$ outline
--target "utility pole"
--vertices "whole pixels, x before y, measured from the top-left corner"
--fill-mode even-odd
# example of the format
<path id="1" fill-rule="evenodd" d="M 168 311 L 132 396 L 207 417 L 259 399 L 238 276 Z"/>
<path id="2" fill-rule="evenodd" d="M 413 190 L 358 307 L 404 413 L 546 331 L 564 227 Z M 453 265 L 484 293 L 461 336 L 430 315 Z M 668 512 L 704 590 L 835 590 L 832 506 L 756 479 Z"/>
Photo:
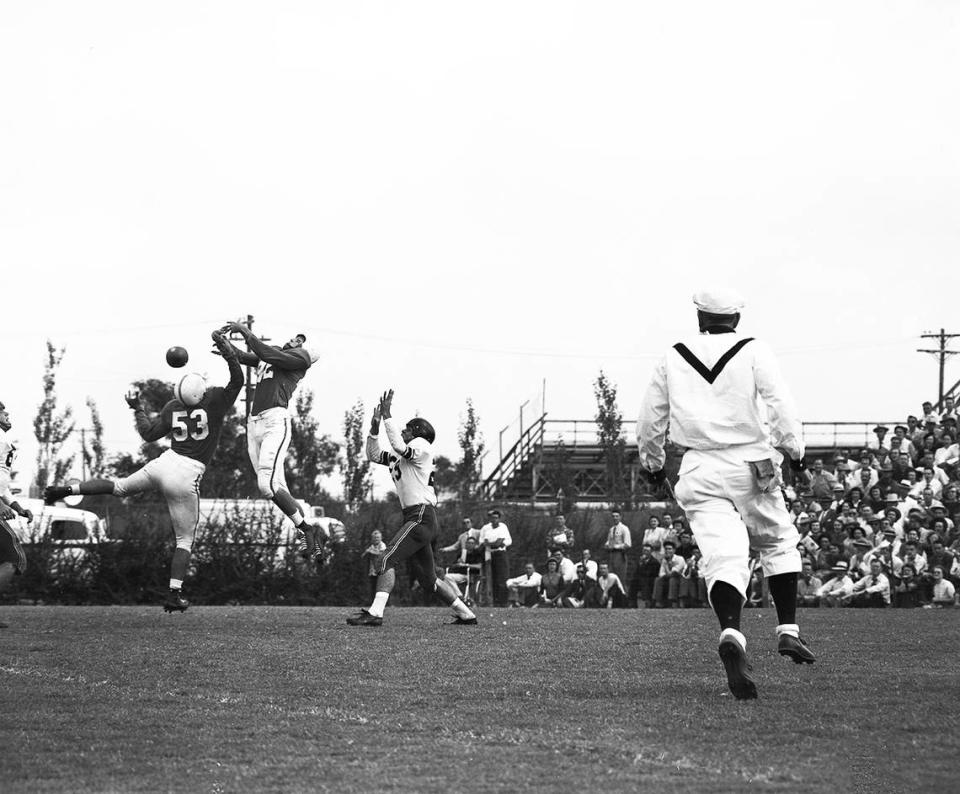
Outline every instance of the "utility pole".
<path id="1" fill-rule="evenodd" d="M 934 334 L 930 333 L 921 335 L 921 338 L 938 340 L 939 344 L 939 349 L 918 349 L 917 352 L 927 353 L 937 355 L 939 359 L 939 379 L 937 408 L 941 409 L 944 397 L 944 382 L 946 357 L 949 355 L 954 355 L 960 352 L 946 349 L 947 340 L 960 336 L 960 334 L 947 334 L 942 327 L 938 333 Z"/>
<path id="2" fill-rule="evenodd" d="M 247 365 L 245 368 L 245 388 L 244 392 L 245 416 L 248 420 L 251 410 L 255 386 L 253 378 L 254 367 Z M 237 322 L 244 325 L 251 331 L 253 330 L 254 319 L 253 315 L 248 314 L 245 321 L 242 319 Z M 232 342 L 245 340 L 243 335 L 237 332 L 232 332 L 228 335 L 228 339 Z M 270 341 L 269 337 L 260 336 L 260 341 L 266 342 Z"/>

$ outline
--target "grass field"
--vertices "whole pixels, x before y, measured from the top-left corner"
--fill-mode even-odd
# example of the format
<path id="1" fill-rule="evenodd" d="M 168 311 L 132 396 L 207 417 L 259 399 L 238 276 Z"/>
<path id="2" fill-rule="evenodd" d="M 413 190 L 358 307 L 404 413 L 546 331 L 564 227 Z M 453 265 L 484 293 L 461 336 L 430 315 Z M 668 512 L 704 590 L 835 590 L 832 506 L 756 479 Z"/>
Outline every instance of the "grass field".
<path id="1" fill-rule="evenodd" d="M 11 626 L 0 633 L 0 791 L 51 791 L 606 791 L 955 791 L 960 789 L 960 738 L 956 718 L 960 695 L 960 611 L 809 610 L 800 615 L 818 664 L 800 668 L 775 654 L 772 610 L 748 610 L 743 623 L 761 699 L 739 703 L 729 696 L 717 653 L 715 620 L 708 610 L 658 611 L 483 610 L 480 627 L 448 627 L 445 609 L 392 609 L 382 628 L 345 626 L 346 609 L 196 606 L 183 615 L 164 615 L 159 608 L 9 607 L 1 615 Z"/>

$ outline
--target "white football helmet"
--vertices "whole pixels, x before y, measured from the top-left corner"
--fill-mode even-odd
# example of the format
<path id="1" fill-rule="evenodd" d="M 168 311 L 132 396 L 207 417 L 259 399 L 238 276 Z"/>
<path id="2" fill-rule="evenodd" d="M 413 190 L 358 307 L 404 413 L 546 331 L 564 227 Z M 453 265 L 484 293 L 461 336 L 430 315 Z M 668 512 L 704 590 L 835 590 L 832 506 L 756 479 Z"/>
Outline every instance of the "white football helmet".
<path id="1" fill-rule="evenodd" d="M 204 376 L 198 373 L 195 372 L 184 375 L 174 389 L 175 397 L 187 407 L 191 407 L 197 405 L 202 398 L 207 388 Z"/>
<path id="2" fill-rule="evenodd" d="M 319 360 L 320 354 L 319 350 L 315 343 L 311 343 L 304 341 L 302 348 L 309 356 L 311 364 L 315 363 Z"/>

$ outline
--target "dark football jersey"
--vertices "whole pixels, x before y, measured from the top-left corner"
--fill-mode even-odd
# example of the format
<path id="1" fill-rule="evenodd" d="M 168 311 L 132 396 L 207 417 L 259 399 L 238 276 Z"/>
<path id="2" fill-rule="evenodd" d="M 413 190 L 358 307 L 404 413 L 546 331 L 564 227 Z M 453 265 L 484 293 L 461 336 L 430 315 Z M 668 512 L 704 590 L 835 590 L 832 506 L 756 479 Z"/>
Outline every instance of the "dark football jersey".
<path id="1" fill-rule="evenodd" d="M 242 372 L 235 360 L 228 363 L 232 378 L 226 387 L 214 387 L 207 389 L 197 405 L 189 407 L 177 399 L 169 401 L 156 417 L 148 417 L 142 409 L 135 410 L 135 419 L 138 432 L 145 441 L 155 441 L 169 434 L 172 441 L 171 448 L 177 453 L 198 461 L 206 465 L 211 461 L 217 446 L 225 417 L 236 399 L 243 384 Z"/>
<path id="2" fill-rule="evenodd" d="M 263 362 L 258 367 L 259 378 L 255 391 L 251 410 L 254 415 L 271 408 L 280 407 L 287 407 L 298 384 L 302 380 L 311 364 L 309 354 L 300 347 L 282 351 L 277 347 L 276 354 L 271 356 L 273 363 Z"/>

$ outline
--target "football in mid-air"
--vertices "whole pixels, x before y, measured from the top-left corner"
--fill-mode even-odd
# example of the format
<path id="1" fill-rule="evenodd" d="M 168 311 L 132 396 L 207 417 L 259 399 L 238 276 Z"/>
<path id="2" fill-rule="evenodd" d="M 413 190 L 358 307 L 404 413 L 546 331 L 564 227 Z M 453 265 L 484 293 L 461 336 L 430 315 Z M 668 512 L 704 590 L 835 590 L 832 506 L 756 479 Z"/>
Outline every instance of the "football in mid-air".
<path id="1" fill-rule="evenodd" d="M 179 368 L 184 366 L 188 360 L 188 354 L 185 348 L 178 346 L 173 346 L 166 351 L 166 362 L 172 367 Z"/>

